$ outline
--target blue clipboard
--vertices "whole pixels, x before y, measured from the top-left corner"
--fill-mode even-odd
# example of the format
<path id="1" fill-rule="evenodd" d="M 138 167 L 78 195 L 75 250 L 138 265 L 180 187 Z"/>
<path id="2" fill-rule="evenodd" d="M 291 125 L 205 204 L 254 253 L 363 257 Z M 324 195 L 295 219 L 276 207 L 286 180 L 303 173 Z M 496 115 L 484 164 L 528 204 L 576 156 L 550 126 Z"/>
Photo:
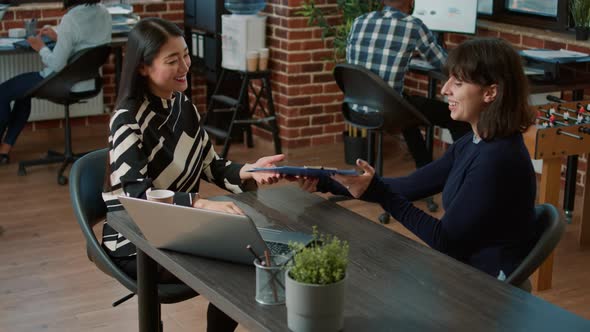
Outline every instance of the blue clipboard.
<path id="1" fill-rule="evenodd" d="M 283 175 L 299 176 L 316 177 L 323 177 L 335 175 L 335 174 L 357 176 L 361 174 L 355 169 L 342 170 L 334 168 L 321 167 L 297 166 L 278 166 L 280 167 L 259 168 L 255 168 L 247 171 L 250 172 L 276 172 Z"/>

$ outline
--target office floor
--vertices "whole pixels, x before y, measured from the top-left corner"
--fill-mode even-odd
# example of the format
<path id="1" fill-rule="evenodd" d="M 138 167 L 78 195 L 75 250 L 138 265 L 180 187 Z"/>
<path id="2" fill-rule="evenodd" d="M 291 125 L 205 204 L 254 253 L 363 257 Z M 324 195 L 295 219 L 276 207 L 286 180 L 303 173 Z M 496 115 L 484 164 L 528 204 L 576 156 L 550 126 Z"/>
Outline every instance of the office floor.
<path id="1" fill-rule="evenodd" d="M 137 331 L 137 300 L 134 298 L 116 308 L 111 307 L 112 302 L 127 294 L 127 290 L 98 270 L 86 257 L 85 244 L 72 212 L 67 186 L 57 186 L 55 173 L 58 167 L 32 167 L 26 177 L 16 177 L 17 161 L 39 156 L 49 147 L 60 150 L 62 133 L 58 130 L 23 133 L 13 155 L 13 163 L 0 169 L 0 332 L 49 331 Z M 553 289 L 535 295 L 590 320 L 590 250 L 580 250 L 576 244 L 578 221 L 575 217 L 573 225 L 567 225 L 567 231 L 556 252 Z M 206 298 L 198 297 L 179 304 L 162 306 L 165 331 L 205 331 Z M 341 144 L 289 151 L 286 162 L 295 165 L 326 165 L 344 167 Z M 386 139 L 385 175 L 394 176 L 406 174 L 412 170 L 413 164 L 406 152 L 404 144 L 391 137 Z M 95 125 L 89 128 L 74 128 L 74 146 L 77 152 L 106 146 L 106 125 Z M 253 156 L 273 154 L 272 145 L 259 141 L 255 149 L 247 149 L 236 143 L 230 151 L 230 159 L 237 161 L 252 161 Z M 382 210 L 375 205 L 357 201 L 348 201 L 338 203 L 375 221 Z M 207 184 L 201 191 L 209 195 L 224 194 L 222 190 Z M 413 238 L 399 223 L 393 222 L 386 227 Z M 578 216 L 580 207 L 578 202 L 575 209 Z M 424 209 L 424 203 L 417 203 Z M 440 196 L 435 200 L 440 203 Z"/>

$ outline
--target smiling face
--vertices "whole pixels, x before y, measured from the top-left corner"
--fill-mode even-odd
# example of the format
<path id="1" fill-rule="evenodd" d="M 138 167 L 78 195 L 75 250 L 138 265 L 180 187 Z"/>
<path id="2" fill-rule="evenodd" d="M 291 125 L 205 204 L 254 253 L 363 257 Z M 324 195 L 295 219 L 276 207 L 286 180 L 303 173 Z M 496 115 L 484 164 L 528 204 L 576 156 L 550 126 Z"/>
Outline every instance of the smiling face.
<path id="1" fill-rule="evenodd" d="M 494 101 L 497 93 L 497 85 L 485 86 L 481 86 L 477 84 L 465 82 L 452 75 L 444 85 L 442 89 L 442 94 L 448 97 L 449 109 L 453 120 L 465 122 L 471 124 L 473 130 L 477 134 L 477 124 L 480 118 L 480 114 L 486 109 L 489 104 Z"/>
<path id="2" fill-rule="evenodd" d="M 187 80 L 186 76 L 190 67 L 191 62 L 186 43 L 183 37 L 170 37 L 166 43 L 162 46 L 150 65 L 142 65 L 139 69 L 140 74 L 147 78 L 149 90 L 156 96 L 167 99 L 171 98 L 174 91 L 183 91 L 187 89 Z"/>

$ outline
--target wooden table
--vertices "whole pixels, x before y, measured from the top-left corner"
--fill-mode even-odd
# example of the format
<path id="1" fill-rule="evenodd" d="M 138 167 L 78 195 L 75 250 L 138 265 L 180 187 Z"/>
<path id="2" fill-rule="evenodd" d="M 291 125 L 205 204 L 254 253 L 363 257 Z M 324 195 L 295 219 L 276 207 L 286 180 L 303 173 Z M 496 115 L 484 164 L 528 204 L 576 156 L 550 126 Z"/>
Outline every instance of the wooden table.
<path id="1" fill-rule="evenodd" d="M 436 330 L 501 331 L 556 331 L 590 331 L 589 321 L 512 286 L 499 281 L 475 269 L 392 231 L 330 201 L 290 186 L 284 186 L 220 198 L 236 201 L 258 225 L 308 232 L 317 224 L 320 231 L 336 235 L 350 243 L 350 258 L 345 309 L 345 331 L 432 331 Z M 159 319 L 154 281 L 144 274 L 155 268 L 154 260 L 251 331 L 287 331 L 286 306 L 264 306 L 255 302 L 255 267 L 222 262 L 154 248 L 144 238 L 123 210 L 109 216 L 109 223 L 138 247 L 140 331 L 157 331 Z"/>

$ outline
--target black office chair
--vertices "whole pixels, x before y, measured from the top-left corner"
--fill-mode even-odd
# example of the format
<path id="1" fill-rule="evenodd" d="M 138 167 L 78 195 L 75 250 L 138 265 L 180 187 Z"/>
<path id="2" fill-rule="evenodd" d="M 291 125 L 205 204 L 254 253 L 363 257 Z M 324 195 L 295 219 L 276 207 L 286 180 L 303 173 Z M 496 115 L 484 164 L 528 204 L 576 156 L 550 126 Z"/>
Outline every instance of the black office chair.
<path id="1" fill-rule="evenodd" d="M 382 135 L 383 131 L 395 133 L 404 128 L 416 126 L 430 126 L 430 122 L 421 113 L 390 86 L 379 76 L 363 66 L 348 64 L 337 64 L 334 70 L 334 74 L 336 82 L 345 95 L 342 105 L 342 110 L 345 121 L 357 127 L 367 130 L 368 152 L 368 162 L 375 167 L 376 174 L 381 175 L 383 170 L 382 161 Z M 365 106 L 374 111 L 356 111 L 350 108 L 354 104 Z M 377 142 L 375 162 L 373 162 L 373 134 L 376 135 Z M 384 214 L 379 217 L 380 223 L 387 223 L 389 219 L 389 214 Z M 438 207 L 432 202 L 430 203 L 435 205 L 434 210 Z M 429 209 L 432 209 L 429 202 Z"/>
<path id="2" fill-rule="evenodd" d="M 531 291 L 531 286 L 528 278 L 532 275 L 535 270 L 543 263 L 556 247 L 560 240 L 565 230 L 565 225 L 562 216 L 555 206 L 547 203 L 535 206 L 535 222 L 542 224 L 542 232 L 537 242 L 531 251 L 517 268 L 505 281 L 510 284 L 518 287 L 529 292 Z"/>
<path id="3" fill-rule="evenodd" d="M 103 248 L 93 232 L 93 226 L 105 219 L 107 210 L 102 197 L 102 192 L 108 157 L 108 148 L 91 152 L 77 160 L 72 167 L 70 175 L 70 194 L 75 215 L 86 241 L 88 258 L 101 270 L 118 281 L 132 293 L 112 304 L 116 306 L 130 298 L 137 293 L 137 284 L 135 279 L 131 278 L 117 266 Z M 158 284 L 159 303 L 177 303 L 196 296 L 196 292 L 184 284 Z"/>
<path id="4" fill-rule="evenodd" d="M 26 167 L 30 166 L 62 163 L 57 175 L 57 180 L 60 185 L 65 185 L 68 180 L 63 174 L 68 165 L 83 154 L 73 154 L 71 140 L 70 117 L 69 106 L 78 103 L 82 103 L 86 100 L 94 97 L 100 93 L 103 84 L 101 75 L 99 69 L 106 61 L 110 52 L 110 45 L 102 45 L 96 47 L 84 49 L 76 53 L 69 59 L 68 63 L 61 71 L 53 73 L 47 77 L 24 95 L 41 99 L 45 99 L 58 104 L 64 105 L 65 111 L 64 123 L 65 139 L 65 144 L 64 153 L 52 151 L 48 151 L 46 157 L 40 159 L 24 161 L 19 162 L 18 175 L 22 176 L 26 175 Z M 71 89 L 77 83 L 92 79 L 96 82 L 93 90 L 81 92 L 72 92 Z"/>

